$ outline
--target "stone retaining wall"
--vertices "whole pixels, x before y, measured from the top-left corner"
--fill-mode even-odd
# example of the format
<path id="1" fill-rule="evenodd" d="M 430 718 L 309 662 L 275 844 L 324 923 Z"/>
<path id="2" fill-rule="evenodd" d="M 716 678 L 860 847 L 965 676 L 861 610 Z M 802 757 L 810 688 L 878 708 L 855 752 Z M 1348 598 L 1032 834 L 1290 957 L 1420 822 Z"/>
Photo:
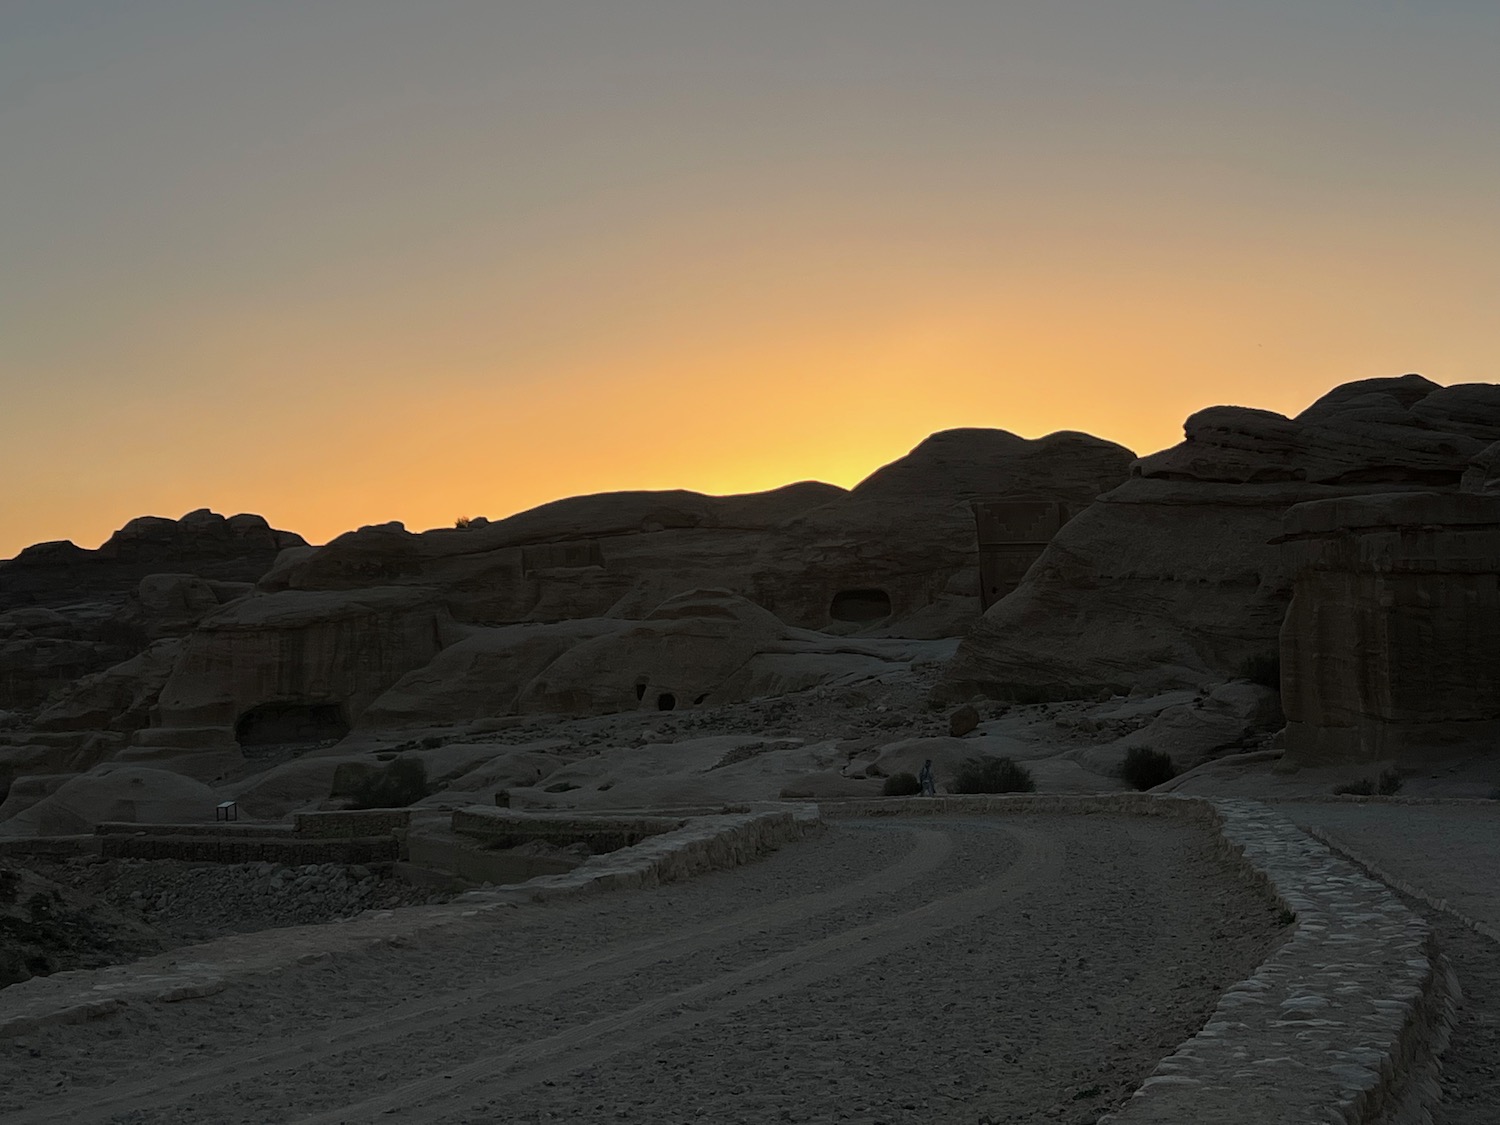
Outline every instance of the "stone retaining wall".
<path id="1" fill-rule="evenodd" d="M 222 836 L 136 834 L 109 834 L 98 837 L 99 853 L 108 858 L 161 859 L 230 864 L 268 862 L 291 866 L 331 863 L 350 865 L 392 862 L 399 858 L 399 844 L 394 836 L 353 839 L 304 840 L 291 837 Z"/>
<path id="2" fill-rule="evenodd" d="M 363 838 L 388 835 L 408 827 L 413 812 L 410 808 L 315 812 L 301 812 L 293 814 L 293 831 L 299 838 Z"/>
<path id="3" fill-rule="evenodd" d="M 293 830 L 290 826 L 274 824 L 223 822 L 183 824 L 128 822 L 103 822 L 95 826 L 95 836 L 131 835 L 228 838 L 291 838 Z"/>
<path id="4" fill-rule="evenodd" d="M 687 817 L 596 815 L 530 812 L 477 806 L 453 811 L 451 825 L 454 832 L 479 838 L 491 847 L 510 847 L 537 840 L 559 845 L 585 841 L 593 853 L 609 852 L 636 845 L 651 837 L 679 829 L 689 822 Z"/>
<path id="5" fill-rule="evenodd" d="M 674 830 L 656 834 L 632 846 L 595 856 L 568 873 L 538 878 L 516 887 L 461 896 L 460 901 L 482 899 L 497 895 L 539 901 L 581 893 L 646 887 L 683 880 L 710 871 L 730 868 L 750 861 L 785 844 L 822 830 L 822 821 L 817 806 L 779 806 L 757 812 L 694 817 Z"/>
<path id="6" fill-rule="evenodd" d="M 94 835 L 74 835 L 49 837 L 17 837 L 0 839 L 0 856 L 67 857 L 95 853 L 97 845 Z"/>

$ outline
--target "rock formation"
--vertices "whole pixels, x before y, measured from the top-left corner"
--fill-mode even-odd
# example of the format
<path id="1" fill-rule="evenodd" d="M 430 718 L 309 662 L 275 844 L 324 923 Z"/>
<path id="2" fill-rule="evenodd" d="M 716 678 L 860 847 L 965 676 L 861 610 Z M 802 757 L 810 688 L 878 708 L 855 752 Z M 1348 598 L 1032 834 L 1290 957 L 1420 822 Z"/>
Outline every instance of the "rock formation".
<path id="1" fill-rule="evenodd" d="M 176 520 L 146 516 L 129 522 L 97 550 L 86 550 L 66 541 L 39 544 L 0 564 L 0 708 L 35 708 L 52 692 L 80 678 L 126 660 L 160 637 L 184 634 L 209 610 L 244 593 L 270 568 L 281 550 L 306 543 L 299 535 L 270 528 L 262 516 L 243 514 L 226 518 L 201 509 Z"/>
<path id="2" fill-rule="evenodd" d="M 1444 388 L 1413 375 L 1337 387 L 1295 418 L 1237 407 L 1213 407 L 1190 416 L 1182 444 L 1136 462 L 1130 480 L 1100 498 L 1060 530 L 1017 590 L 992 607 L 961 646 L 939 695 L 959 699 L 974 693 L 1076 697 L 1130 688 L 1204 684 L 1232 676 L 1249 662 L 1273 657 L 1292 587 L 1276 541 L 1287 510 L 1299 503 L 1376 492 L 1457 489 L 1472 460 L 1500 438 L 1500 387 L 1482 383 Z"/>
<path id="3" fill-rule="evenodd" d="M 1292 600 L 1280 635 L 1288 766 L 1387 761 L 1414 767 L 1442 755 L 1493 750 L 1500 741 L 1500 546 L 1500 495 L 1429 493 L 1377 495 L 1298 505 L 1287 514 L 1282 551 L 1284 569 L 1294 577 Z M 1470 478 L 1475 487 L 1486 487 L 1488 479 Z"/>
<path id="4" fill-rule="evenodd" d="M 438 589 L 456 620 L 482 626 L 606 617 L 639 620 L 670 597 L 698 588 L 725 588 L 756 603 L 793 626 L 928 637 L 957 635 L 978 613 L 977 553 L 970 504 L 976 500 L 1020 499 L 1083 505 L 1125 478 L 1132 454 L 1118 446 L 1079 434 L 1056 434 L 1032 442 L 995 429 L 935 433 L 905 457 L 873 474 L 851 491 L 811 482 L 746 496 L 712 497 L 687 492 L 617 493 L 563 500 L 493 523 L 413 534 L 391 524 L 352 531 L 318 550 L 291 552 L 261 581 L 262 590 L 329 590 L 408 584 Z"/>

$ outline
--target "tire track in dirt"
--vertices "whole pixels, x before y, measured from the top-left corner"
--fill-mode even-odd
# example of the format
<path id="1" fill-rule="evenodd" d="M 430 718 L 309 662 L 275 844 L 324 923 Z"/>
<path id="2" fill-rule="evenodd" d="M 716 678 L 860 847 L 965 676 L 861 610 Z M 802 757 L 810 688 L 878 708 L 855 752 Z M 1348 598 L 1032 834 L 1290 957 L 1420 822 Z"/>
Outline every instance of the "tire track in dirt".
<path id="1" fill-rule="evenodd" d="M 485 1112 L 481 1103 L 500 1099 L 513 1090 L 550 1080 L 676 1034 L 732 1016 L 736 1012 L 830 977 L 837 977 L 1015 902 L 1015 895 L 1059 877 L 1065 848 L 1045 833 L 1008 825 L 995 829 L 1014 837 L 1024 846 L 1021 856 L 997 878 L 879 921 L 857 926 L 548 1037 L 439 1070 L 363 1101 L 295 1120 L 297 1125 L 340 1125 L 377 1120 L 430 1122 L 455 1113 Z"/>
<path id="2" fill-rule="evenodd" d="M 492 1010 L 499 1003 L 516 1005 L 540 1001 L 559 991 L 617 978 L 650 966 L 699 953 L 745 938 L 747 931 L 781 928 L 833 911 L 867 898 L 906 887 L 939 869 L 950 859 L 954 844 L 948 831 L 900 826 L 914 836 L 913 848 L 900 861 L 834 891 L 806 893 L 771 905 L 747 909 L 686 930 L 680 930 L 621 949 L 565 960 L 540 973 L 529 972 L 461 991 L 399 1005 L 368 1018 L 345 1023 L 329 1034 L 283 1041 L 270 1049 L 253 1055 L 224 1058 L 184 1071 L 149 1077 L 124 1085 L 76 1089 L 35 1109 L 21 1110 L 6 1119 L 16 1125 L 38 1125 L 49 1122 L 100 1122 L 130 1110 L 149 1110 L 200 1096 L 218 1088 L 313 1063 L 325 1058 L 403 1039 Z"/>

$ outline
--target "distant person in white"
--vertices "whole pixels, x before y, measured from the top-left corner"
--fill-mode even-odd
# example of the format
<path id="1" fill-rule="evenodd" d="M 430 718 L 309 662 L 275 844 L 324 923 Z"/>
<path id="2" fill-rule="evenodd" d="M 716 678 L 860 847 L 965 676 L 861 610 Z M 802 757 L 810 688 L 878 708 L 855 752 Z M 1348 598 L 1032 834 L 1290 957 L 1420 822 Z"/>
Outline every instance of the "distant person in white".
<path id="1" fill-rule="evenodd" d="M 935 784 L 932 766 L 932 759 L 927 759 L 919 775 L 919 780 L 921 788 L 921 795 L 935 795 Z"/>

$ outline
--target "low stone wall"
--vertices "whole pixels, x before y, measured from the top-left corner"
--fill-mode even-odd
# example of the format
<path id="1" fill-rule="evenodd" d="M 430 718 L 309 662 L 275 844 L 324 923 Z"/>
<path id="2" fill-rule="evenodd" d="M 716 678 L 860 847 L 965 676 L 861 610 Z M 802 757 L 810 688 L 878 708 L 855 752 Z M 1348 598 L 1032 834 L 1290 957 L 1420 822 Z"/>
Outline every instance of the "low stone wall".
<path id="1" fill-rule="evenodd" d="M 230 864 L 268 862 L 291 866 L 330 863 L 350 865 L 392 862 L 400 858 L 401 845 L 396 833 L 410 822 L 410 809 L 296 814 L 293 825 L 227 822 L 182 824 L 102 823 L 95 828 L 95 851 L 108 858 L 162 859 Z"/>
<path id="2" fill-rule="evenodd" d="M 95 827 L 95 836 L 136 835 L 227 838 L 292 838 L 291 826 L 271 824 L 230 822 L 177 824 L 170 823 L 102 822 Z"/>
<path id="3" fill-rule="evenodd" d="M 570 813 L 523 812 L 508 809 L 477 806 L 454 811 L 451 823 L 453 832 L 482 839 L 490 847 L 511 847 L 538 840 L 557 845 L 585 842 L 593 853 L 604 853 L 636 845 L 651 837 L 679 829 L 689 821 L 684 817 L 598 815 L 593 816 Z"/>
<path id="4" fill-rule="evenodd" d="M 407 808 L 316 812 L 301 812 L 293 814 L 293 832 L 297 837 L 325 839 L 350 838 L 363 838 L 388 835 L 408 827 L 413 812 Z"/>
<path id="5" fill-rule="evenodd" d="M 228 864 L 268 862 L 289 866 L 331 863 L 350 865 L 392 862 L 399 858 L 399 843 L 393 836 L 352 839 L 307 840 L 290 837 L 275 837 L 191 835 L 157 835 L 138 833 L 133 835 L 113 834 L 98 837 L 99 853 L 108 858 L 165 859 L 190 862 L 210 862 Z"/>
<path id="6" fill-rule="evenodd" d="M 96 838 L 91 835 L 71 835 L 73 836 L 0 838 L 0 856 L 19 856 L 52 858 L 76 856 L 95 853 L 97 849 Z"/>
<path id="7" fill-rule="evenodd" d="M 495 895 L 538 901 L 581 893 L 646 887 L 683 880 L 708 871 L 730 868 L 750 861 L 785 844 L 821 830 L 823 824 L 817 806 L 778 806 L 756 812 L 695 817 L 673 830 L 656 834 L 635 845 L 595 856 L 568 873 L 534 879 L 519 887 L 461 896 L 460 902 Z"/>

